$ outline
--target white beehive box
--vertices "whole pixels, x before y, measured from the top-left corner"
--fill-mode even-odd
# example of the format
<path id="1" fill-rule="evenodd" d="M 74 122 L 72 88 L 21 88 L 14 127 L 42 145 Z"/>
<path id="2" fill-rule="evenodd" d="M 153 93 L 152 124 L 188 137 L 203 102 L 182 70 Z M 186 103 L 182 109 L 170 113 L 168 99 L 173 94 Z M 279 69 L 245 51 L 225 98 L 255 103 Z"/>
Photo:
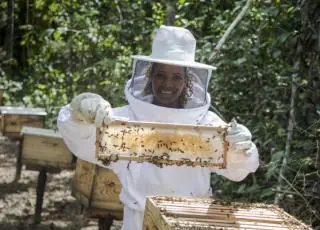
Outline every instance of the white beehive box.
<path id="1" fill-rule="evenodd" d="M 24 125 L 25 126 L 43 128 L 45 122 L 45 118 L 47 114 L 44 109 L 40 108 L 32 108 L 16 107 L 12 107 L 2 106 L 4 107 L 0 107 L 1 119 L 1 131 L 4 136 L 7 136 L 13 138 L 18 138 L 20 137 L 20 133 Z"/>
<path id="2" fill-rule="evenodd" d="M 97 129 L 96 158 L 106 165 L 117 160 L 143 161 L 150 162 L 159 166 L 166 165 L 179 165 L 225 168 L 227 164 L 227 152 L 229 143 L 225 139 L 227 132 L 227 126 L 223 127 L 218 127 L 199 125 L 188 125 L 142 122 L 123 122 L 117 121 L 108 126 Z"/>
<path id="3" fill-rule="evenodd" d="M 74 167 L 73 158 L 72 154 L 67 147 L 59 133 L 53 130 L 29 127 L 25 127 L 21 130 L 22 142 L 21 155 L 22 163 L 27 165 L 40 166 L 44 166 L 61 169 L 69 169 Z"/>

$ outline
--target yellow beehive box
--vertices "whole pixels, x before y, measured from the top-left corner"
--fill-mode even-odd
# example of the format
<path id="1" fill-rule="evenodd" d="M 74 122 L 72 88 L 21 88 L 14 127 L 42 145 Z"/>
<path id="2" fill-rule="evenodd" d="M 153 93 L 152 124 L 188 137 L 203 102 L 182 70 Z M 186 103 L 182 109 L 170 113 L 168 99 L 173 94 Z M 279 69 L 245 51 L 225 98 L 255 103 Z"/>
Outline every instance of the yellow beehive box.
<path id="1" fill-rule="evenodd" d="M 35 108 L 13 107 L 8 107 L 4 106 L 6 107 L 0 107 L 1 119 L 1 131 L 4 136 L 7 136 L 13 138 L 20 138 L 20 133 L 24 125 L 25 126 L 40 128 L 44 128 L 45 118 L 47 114 L 42 108 Z"/>
<path id="2" fill-rule="evenodd" d="M 74 167 L 73 156 L 67 147 L 63 140 L 61 136 L 58 132 L 54 130 L 38 128 L 30 127 L 24 127 L 21 131 L 22 142 L 21 153 L 21 159 L 23 164 L 30 166 L 40 167 L 44 166 L 48 168 L 67 169 L 71 169 Z"/>
<path id="3" fill-rule="evenodd" d="M 123 216 L 123 205 L 120 200 L 119 196 L 121 189 L 121 185 L 119 180 L 117 176 L 113 171 L 88 162 L 80 159 L 77 160 L 76 168 L 73 180 L 72 195 L 77 198 L 80 202 L 85 207 L 88 214 L 93 217 L 112 217 L 116 219 L 121 220 Z"/>
<path id="4" fill-rule="evenodd" d="M 219 201 L 208 198 L 193 198 L 171 197 L 158 197 L 148 197 L 147 200 L 144 218 L 143 230 L 166 230 L 179 229 L 183 230 L 194 229 L 224 229 L 222 230 L 247 229 L 274 230 L 296 230 L 301 229 L 310 230 L 312 229 L 276 206 L 272 205 L 260 204 L 234 203 Z"/>

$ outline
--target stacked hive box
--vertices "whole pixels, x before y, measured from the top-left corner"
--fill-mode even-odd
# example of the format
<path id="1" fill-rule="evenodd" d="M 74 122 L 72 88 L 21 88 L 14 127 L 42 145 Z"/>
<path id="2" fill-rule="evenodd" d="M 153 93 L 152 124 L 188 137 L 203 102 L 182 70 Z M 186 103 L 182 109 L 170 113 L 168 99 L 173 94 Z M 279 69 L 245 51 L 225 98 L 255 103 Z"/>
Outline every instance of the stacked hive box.
<path id="1" fill-rule="evenodd" d="M 29 126 L 31 127 L 44 128 L 45 118 L 47 114 L 43 109 L 39 108 L 35 108 L 13 107 L 0 107 L 1 117 L 1 131 L 4 136 L 7 136 L 13 138 L 20 138 L 20 133 L 24 125 L 25 126 Z"/>
<path id="2" fill-rule="evenodd" d="M 74 167 L 73 156 L 65 144 L 60 134 L 53 130 L 37 128 L 29 127 L 24 127 L 21 131 L 22 140 L 21 157 L 22 163 L 26 165 L 30 169 L 37 169 L 42 167 L 46 167 L 47 171 L 51 171 L 48 169 L 57 169 L 58 171 L 64 169 L 71 169 Z"/>
<path id="3" fill-rule="evenodd" d="M 168 197 L 149 197 L 147 200 L 145 212 L 143 230 L 156 230 L 187 229 L 245 229 L 281 230 L 290 229 L 294 230 L 301 229 L 310 230 L 311 228 L 300 222 L 296 219 L 276 206 L 273 205 L 259 204 L 233 203 L 218 201 L 208 198 L 190 198 Z"/>
<path id="4" fill-rule="evenodd" d="M 74 175 L 72 192 L 73 196 L 77 198 L 84 206 L 88 215 L 92 217 L 103 218 L 109 216 L 115 219 L 122 219 L 123 211 L 123 205 L 120 200 L 119 196 L 121 189 L 121 185 L 119 180 L 115 173 L 111 170 L 107 169 L 80 159 L 77 160 L 75 175 Z"/>
<path id="5" fill-rule="evenodd" d="M 27 169 L 39 171 L 37 186 L 37 195 L 34 219 L 35 223 L 39 223 L 41 220 L 41 216 L 44 192 L 45 190 L 47 176 L 47 172 L 54 173 L 59 173 L 61 170 L 74 168 L 74 157 L 65 144 L 60 134 L 53 130 L 39 128 L 27 127 L 23 127 L 21 131 L 21 150 L 18 156 L 16 168 L 16 174 L 15 181 L 18 181 L 20 177 L 22 164 L 26 165 Z"/>

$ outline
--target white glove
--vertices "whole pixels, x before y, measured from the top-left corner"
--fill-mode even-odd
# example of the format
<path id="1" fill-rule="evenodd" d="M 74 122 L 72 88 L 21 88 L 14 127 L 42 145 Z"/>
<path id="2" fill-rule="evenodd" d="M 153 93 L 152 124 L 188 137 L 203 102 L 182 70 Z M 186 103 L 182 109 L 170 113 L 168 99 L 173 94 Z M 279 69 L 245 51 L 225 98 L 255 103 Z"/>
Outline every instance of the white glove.
<path id="1" fill-rule="evenodd" d="M 93 124 L 97 127 L 99 127 L 103 124 L 109 124 L 113 121 L 112 110 L 110 103 L 102 98 L 101 96 L 93 93 L 83 93 L 75 97 L 74 97 L 69 106 L 72 108 L 72 118 L 75 122 L 83 124 Z"/>
<path id="2" fill-rule="evenodd" d="M 250 131 L 244 126 L 240 124 L 237 124 L 236 121 L 231 121 L 230 126 L 227 131 L 228 135 L 227 133 L 226 139 L 229 143 L 228 160 L 228 162 L 233 163 L 240 163 L 247 159 L 246 158 L 250 156 L 252 151 L 251 150 L 255 147 L 251 139 L 252 137 Z"/>

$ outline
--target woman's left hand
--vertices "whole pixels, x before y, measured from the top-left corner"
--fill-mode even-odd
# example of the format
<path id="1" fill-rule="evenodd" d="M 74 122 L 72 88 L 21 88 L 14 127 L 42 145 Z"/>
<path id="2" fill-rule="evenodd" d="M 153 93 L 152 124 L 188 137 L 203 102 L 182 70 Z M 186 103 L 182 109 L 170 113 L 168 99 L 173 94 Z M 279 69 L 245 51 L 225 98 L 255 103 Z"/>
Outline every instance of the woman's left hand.
<path id="1" fill-rule="evenodd" d="M 249 156 L 250 156 L 251 152 L 251 148 L 255 146 L 251 140 L 252 136 L 249 130 L 244 126 L 240 124 L 237 124 L 236 121 L 231 121 L 229 124 L 230 126 L 227 131 L 227 134 L 226 139 L 229 143 L 229 151 L 228 162 L 231 163 L 239 163 Z"/>
<path id="2" fill-rule="evenodd" d="M 250 132 L 245 126 L 238 124 L 234 121 L 233 121 L 228 124 L 229 126 L 227 130 L 226 140 L 229 144 L 228 150 L 226 156 L 227 157 L 226 164 L 227 164 L 225 169 L 220 169 L 215 171 L 217 174 L 222 175 L 231 180 L 236 181 L 240 181 L 244 179 L 250 173 L 256 171 L 259 166 L 259 158 L 258 151 L 255 145 L 251 139 L 252 137 Z"/>

